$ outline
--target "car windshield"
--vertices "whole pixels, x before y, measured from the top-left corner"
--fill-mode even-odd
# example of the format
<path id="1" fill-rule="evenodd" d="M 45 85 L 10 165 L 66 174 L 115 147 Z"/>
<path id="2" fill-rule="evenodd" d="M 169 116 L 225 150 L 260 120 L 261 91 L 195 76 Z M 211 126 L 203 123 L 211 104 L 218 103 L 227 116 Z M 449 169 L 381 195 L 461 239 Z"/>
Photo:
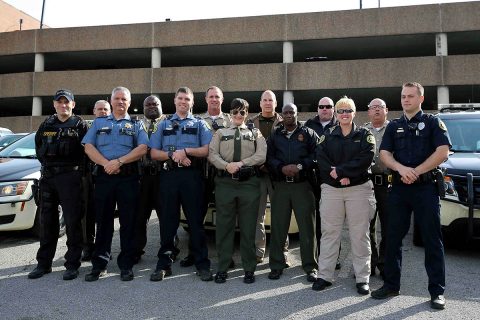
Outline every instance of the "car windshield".
<path id="1" fill-rule="evenodd" d="M 7 158 L 36 158 L 35 142 L 34 139 L 36 134 L 32 133 L 11 144 L 4 149 L 0 151 L 0 157 Z"/>
<path id="2" fill-rule="evenodd" d="M 478 130 L 479 126 L 480 119 L 476 118 L 470 118 L 468 119 L 443 119 L 448 130 L 452 145 L 451 151 L 456 152 L 463 152 L 467 153 L 478 152 L 480 151 L 480 130 Z"/>
<path id="3" fill-rule="evenodd" d="M 4 148 L 15 141 L 16 141 L 26 135 L 24 134 L 15 134 L 11 135 L 7 135 L 2 137 L 0 137 L 0 150 Z"/>

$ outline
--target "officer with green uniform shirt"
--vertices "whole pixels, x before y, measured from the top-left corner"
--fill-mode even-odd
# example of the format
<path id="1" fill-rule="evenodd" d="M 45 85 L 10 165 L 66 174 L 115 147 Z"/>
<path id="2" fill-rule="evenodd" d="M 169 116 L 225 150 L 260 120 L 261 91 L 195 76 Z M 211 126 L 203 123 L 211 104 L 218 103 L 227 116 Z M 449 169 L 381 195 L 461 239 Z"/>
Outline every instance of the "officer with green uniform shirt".
<path id="1" fill-rule="evenodd" d="M 238 98 L 232 101 L 231 106 L 232 123 L 230 127 L 217 130 L 209 146 L 209 154 L 208 159 L 217 169 L 217 176 L 215 180 L 216 218 L 216 246 L 218 254 L 218 269 L 215 279 L 215 283 L 224 283 L 228 277 L 227 272 L 234 250 L 235 223 L 238 217 L 240 232 L 240 248 L 243 268 L 245 272 L 244 283 L 251 283 L 255 281 L 256 256 L 255 239 L 257 217 L 260 195 L 260 180 L 258 176 L 258 166 L 265 162 L 267 149 L 265 140 L 261 133 L 258 129 L 247 127 L 245 121 L 248 115 L 248 102 Z"/>

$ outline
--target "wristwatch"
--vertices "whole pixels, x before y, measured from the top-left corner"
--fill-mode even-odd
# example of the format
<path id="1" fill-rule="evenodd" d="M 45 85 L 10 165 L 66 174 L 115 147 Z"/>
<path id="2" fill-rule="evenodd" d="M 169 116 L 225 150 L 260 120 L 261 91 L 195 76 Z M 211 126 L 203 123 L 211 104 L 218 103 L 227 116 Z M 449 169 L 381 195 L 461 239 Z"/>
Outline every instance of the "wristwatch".
<path id="1" fill-rule="evenodd" d="M 301 164 L 297 164 L 297 166 L 296 166 L 299 171 L 301 171 L 303 169 L 303 165 Z"/>
<path id="2" fill-rule="evenodd" d="M 120 158 L 117 158 L 117 161 L 121 167 L 123 164 L 125 163 L 121 161 Z"/>

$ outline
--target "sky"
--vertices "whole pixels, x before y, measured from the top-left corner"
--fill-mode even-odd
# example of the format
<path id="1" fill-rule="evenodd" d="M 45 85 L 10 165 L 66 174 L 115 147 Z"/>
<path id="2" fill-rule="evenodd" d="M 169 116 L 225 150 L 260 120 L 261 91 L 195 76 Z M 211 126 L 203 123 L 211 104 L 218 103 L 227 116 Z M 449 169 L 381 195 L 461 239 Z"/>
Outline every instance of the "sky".
<path id="1" fill-rule="evenodd" d="M 153 22 L 160 22 L 169 19 L 174 21 L 234 17 L 253 16 L 309 12 L 315 12 L 360 9 L 360 0 L 243 0 L 239 1 L 221 0 L 202 1 L 198 0 L 165 1 L 161 0 L 137 0 L 133 1 L 123 0 L 45 0 L 44 17 L 44 24 L 54 28 L 84 26 L 123 24 Z M 462 2 L 457 0 L 362 0 L 363 9 L 380 7 L 386 7 L 441 3 Z M 40 21 L 43 0 L 3 0 Z"/>

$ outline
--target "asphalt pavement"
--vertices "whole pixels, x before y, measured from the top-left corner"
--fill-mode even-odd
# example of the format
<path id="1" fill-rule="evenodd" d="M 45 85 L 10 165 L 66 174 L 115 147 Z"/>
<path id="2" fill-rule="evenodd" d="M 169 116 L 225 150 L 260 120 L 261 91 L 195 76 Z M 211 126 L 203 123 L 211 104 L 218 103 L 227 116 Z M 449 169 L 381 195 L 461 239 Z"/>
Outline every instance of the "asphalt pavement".
<path id="1" fill-rule="evenodd" d="M 236 268 L 229 271 L 229 277 L 226 283 L 203 282 L 196 276 L 194 267 L 181 268 L 177 261 L 173 266 L 173 275 L 160 282 L 150 282 L 149 277 L 156 265 L 156 256 L 159 245 L 159 231 L 157 218 L 154 214 L 148 229 L 149 238 L 145 256 L 134 269 L 135 279 L 130 282 L 121 282 L 115 259 L 108 265 L 108 275 L 96 282 L 85 282 L 84 277 L 91 267 L 90 263 L 82 263 L 79 278 L 71 281 L 62 280 L 64 257 L 66 246 L 66 237 L 60 237 L 53 266 L 53 272 L 39 279 L 31 280 L 26 276 L 36 265 L 35 255 L 39 245 L 38 241 L 24 233 L 16 232 L 0 233 L 0 319 L 225 319 L 406 319 L 480 319 L 480 250 L 478 246 L 467 249 L 446 249 L 446 270 L 447 286 L 445 294 L 447 301 L 446 309 L 442 311 L 430 309 L 426 273 L 423 265 L 424 257 L 423 248 L 413 247 L 411 233 L 405 238 L 401 295 L 385 301 L 379 301 L 357 294 L 353 275 L 348 230 L 343 231 L 341 260 L 342 266 L 333 285 L 322 292 L 313 291 L 300 266 L 299 240 L 292 236 L 290 243 L 290 259 L 292 264 L 279 280 L 268 280 L 268 258 L 258 266 L 256 273 L 256 283 L 244 285 L 240 259 L 237 249 L 235 258 Z M 209 246 L 213 270 L 216 266 L 216 256 L 213 233 L 209 233 Z M 185 255 L 188 235 L 180 227 L 179 232 L 181 253 L 180 258 Z M 118 257 L 119 247 L 118 220 L 112 247 L 114 257 Z M 371 289 L 376 289 L 383 284 L 378 274 L 370 280 Z"/>

